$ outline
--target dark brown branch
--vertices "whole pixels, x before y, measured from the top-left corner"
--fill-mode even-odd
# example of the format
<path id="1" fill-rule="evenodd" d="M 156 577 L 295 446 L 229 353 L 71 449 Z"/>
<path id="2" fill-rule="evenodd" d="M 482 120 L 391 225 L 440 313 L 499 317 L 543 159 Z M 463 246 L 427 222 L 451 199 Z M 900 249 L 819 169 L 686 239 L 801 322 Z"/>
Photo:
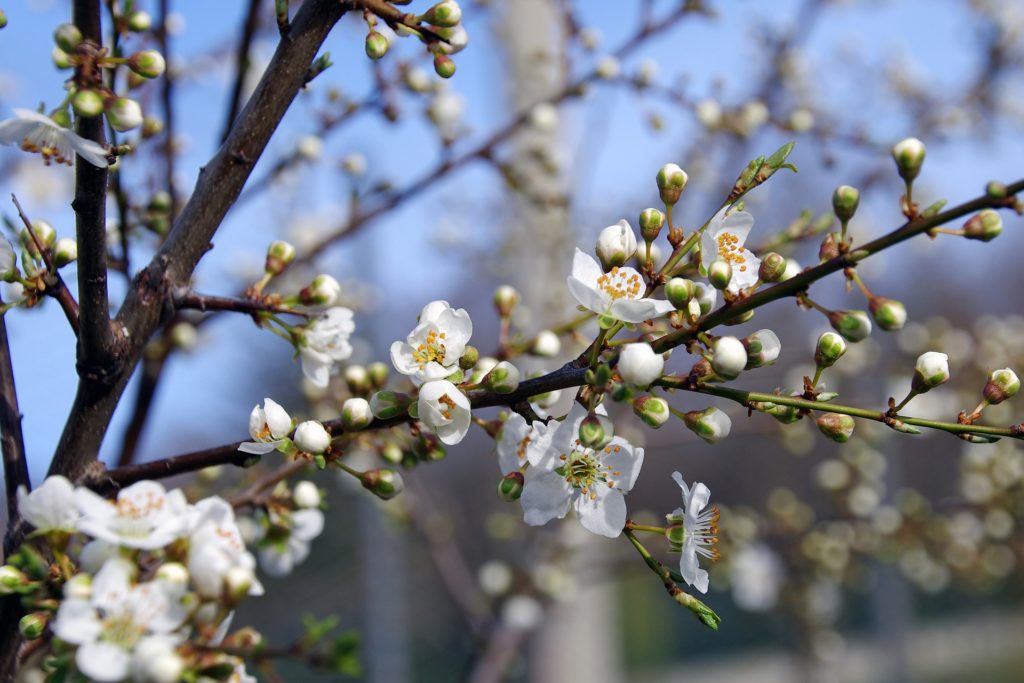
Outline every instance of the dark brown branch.
<path id="1" fill-rule="evenodd" d="M 165 188 L 170 198 L 171 214 L 172 221 L 177 214 L 179 207 L 179 199 L 175 185 L 176 161 L 175 134 L 175 123 L 173 101 L 174 77 L 170 69 L 166 69 L 162 79 L 160 95 L 164 127 L 163 160 Z M 170 0 L 159 0 L 159 21 L 156 32 L 156 37 L 160 51 L 169 65 L 171 57 L 167 25 Z"/>
<path id="2" fill-rule="evenodd" d="M 0 444 L 2 451 L 7 501 L 8 519 L 15 519 L 17 515 L 16 491 L 20 485 L 30 489 L 30 482 L 21 423 L 21 417 L 15 384 L 15 380 L 6 326 L 6 316 L 0 315 Z"/>
<path id="3" fill-rule="evenodd" d="M 298 11 L 289 33 L 280 43 L 271 62 L 226 142 L 201 171 L 193 194 L 174 223 L 172 230 L 151 263 L 136 276 L 116 320 L 127 331 L 121 356 L 108 385 L 81 382 L 50 469 L 51 473 L 77 478 L 94 462 L 116 406 L 149 338 L 168 317 L 168 294 L 172 288 L 185 285 L 248 177 L 276 128 L 301 87 L 309 66 L 330 30 L 346 8 L 335 0 L 307 0 Z"/>
<path id="4" fill-rule="evenodd" d="M 201 294 L 188 290 L 183 290 L 172 295 L 173 303 L 176 309 L 192 309 L 204 312 L 213 311 L 227 311 L 252 314 L 262 312 L 270 312 L 296 315 L 309 318 L 312 314 L 302 310 L 280 304 L 271 299 L 259 299 L 227 297 Z"/>
<path id="5" fill-rule="evenodd" d="M 236 75 L 229 102 L 228 112 L 221 138 L 221 143 L 226 140 L 237 117 L 242 103 L 242 94 L 244 83 L 250 68 L 250 54 L 252 42 L 259 24 L 259 14 L 263 4 L 262 0 L 250 0 L 235 58 Z"/>

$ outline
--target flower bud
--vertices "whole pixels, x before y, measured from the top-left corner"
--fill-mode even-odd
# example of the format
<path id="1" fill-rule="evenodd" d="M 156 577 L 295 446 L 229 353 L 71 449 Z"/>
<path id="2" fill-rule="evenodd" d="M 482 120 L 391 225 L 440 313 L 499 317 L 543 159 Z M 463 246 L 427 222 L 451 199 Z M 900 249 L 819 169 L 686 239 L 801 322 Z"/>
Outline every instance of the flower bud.
<path id="1" fill-rule="evenodd" d="M 437 43 L 433 48 L 445 55 L 455 54 L 462 51 L 468 45 L 469 35 L 462 25 L 456 25 L 451 27 L 438 27 L 436 33 L 447 41 L 447 43 Z M 454 62 L 452 68 L 454 74 Z"/>
<path id="2" fill-rule="evenodd" d="M 869 309 L 874 320 L 881 329 L 888 331 L 901 330 L 907 321 L 907 313 L 904 305 L 900 301 L 883 297 L 875 296 L 869 300 Z"/>
<path id="3" fill-rule="evenodd" d="M 495 291 L 493 300 L 496 309 L 500 317 L 505 318 L 509 317 L 512 311 L 520 300 L 520 295 L 516 289 L 508 285 L 501 285 Z"/>
<path id="4" fill-rule="evenodd" d="M 624 346 L 618 360 L 618 371 L 623 381 L 630 385 L 645 388 L 662 376 L 664 368 L 664 357 L 660 354 L 655 352 L 648 343 L 631 343 Z"/>
<path id="5" fill-rule="evenodd" d="M 58 47 L 55 46 L 51 52 L 51 59 L 55 67 L 60 70 L 71 68 L 71 59 L 67 52 Z"/>
<path id="6" fill-rule="evenodd" d="M 694 300 L 699 308 L 699 315 L 706 315 L 713 309 L 717 302 L 717 290 L 710 286 L 698 283 L 696 285 L 696 294 Z"/>
<path id="7" fill-rule="evenodd" d="M 947 354 L 929 351 L 920 355 L 915 365 L 915 374 L 912 382 L 913 388 L 917 393 L 923 393 L 948 381 L 950 377 Z"/>
<path id="8" fill-rule="evenodd" d="M 687 427 L 707 443 L 713 444 L 727 437 L 731 430 L 731 420 L 727 414 L 715 407 L 710 407 L 700 411 L 690 411 L 684 415 L 684 422 Z"/>
<path id="9" fill-rule="evenodd" d="M 648 242 L 654 241 L 658 236 L 665 223 L 665 216 L 663 212 L 655 208 L 647 208 L 642 211 L 639 218 L 639 222 L 641 234 L 644 240 Z"/>
<path id="10" fill-rule="evenodd" d="M 283 272 L 288 265 L 293 261 L 296 255 L 296 250 L 290 243 L 278 240 L 271 243 L 268 248 L 264 268 L 266 273 L 270 275 L 278 275 Z"/>
<path id="11" fill-rule="evenodd" d="M 299 424 L 295 429 L 293 441 L 296 447 L 306 453 L 313 455 L 323 454 L 330 446 L 331 442 L 331 437 L 321 423 L 316 421 L 306 421 Z"/>
<path id="12" fill-rule="evenodd" d="M 986 209 L 971 217 L 964 225 L 963 229 L 965 238 L 987 242 L 995 238 L 1002 232 L 1003 226 L 1001 216 L 997 211 L 990 209 Z"/>
<path id="13" fill-rule="evenodd" d="M 48 222 L 41 220 L 32 221 L 32 232 L 31 234 L 27 228 L 22 228 L 19 234 L 19 238 L 23 247 L 26 249 L 33 258 L 40 258 L 40 253 L 36 246 L 36 240 L 40 243 L 44 249 L 49 249 L 53 247 L 56 241 L 56 231 Z M 34 240 L 32 233 L 36 235 Z"/>
<path id="14" fill-rule="evenodd" d="M 423 16 L 426 21 L 435 26 L 447 28 L 456 26 L 461 20 L 461 9 L 457 2 L 453 0 L 445 0 L 431 7 Z"/>
<path id="15" fill-rule="evenodd" d="M 747 351 L 742 342 L 734 336 L 724 336 L 715 341 L 712 350 L 711 366 L 715 373 L 722 378 L 729 380 L 735 379 L 745 367 L 747 363 Z"/>
<path id="16" fill-rule="evenodd" d="M 370 491 L 379 498 L 383 500 L 389 500 L 400 494 L 404 487 L 403 479 L 397 471 L 387 468 L 379 468 L 362 473 L 360 480 L 364 488 Z"/>
<path id="17" fill-rule="evenodd" d="M 6 238 L 0 236 L 0 280 L 11 282 L 18 278 L 19 272 L 16 264 L 17 259 L 13 248 Z"/>
<path id="18" fill-rule="evenodd" d="M 311 283 L 300 291 L 299 296 L 301 303 L 308 305 L 331 305 L 337 300 L 341 292 L 341 287 L 337 280 L 332 276 L 325 274 L 319 274 L 312 279 Z"/>
<path id="19" fill-rule="evenodd" d="M 64 23 L 57 26 L 54 32 L 53 37 L 55 44 L 62 50 L 68 53 L 75 51 L 76 47 L 80 44 L 83 38 L 81 31 L 73 24 L 69 23 Z"/>
<path id="20" fill-rule="evenodd" d="M 294 488 L 292 494 L 293 501 L 298 508 L 303 509 L 307 509 L 318 508 L 322 502 L 322 498 L 320 490 L 312 481 L 304 480 L 297 483 Z"/>
<path id="21" fill-rule="evenodd" d="M 0 567 L 0 595 L 9 595 L 27 583 L 28 579 L 20 570 L 10 565 L 4 565 Z"/>
<path id="22" fill-rule="evenodd" d="M 662 398 L 646 395 L 635 398 L 632 404 L 634 412 L 644 423 L 653 428 L 659 428 L 667 422 L 671 415 L 668 403 Z"/>
<path id="23" fill-rule="evenodd" d="M 187 592 L 190 576 L 189 570 L 183 564 L 176 562 L 167 562 L 159 567 L 155 575 L 156 580 L 160 581 L 168 591 L 179 596 Z"/>
<path id="24" fill-rule="evenodd" d="M 520 373 L 517 367 L 508 361 L 501 361 L 485 375 L 482 382 L 485 387 L 491 391 L 501 394 L 506 394 L 514 392 L 519 387 L 520 377 Z"/>
<path id="25" fill-rule="evenodd" d="M 163 56 L 158 52 L 154 50 L 145 50 L 134 54 L 129 57 L 127 64 L 130 69 L 135 73 L 145 78 L 152 79 L 156 78 L 162 75 L 167 67 Z"/>
<path id="26" fill-rule="evenodd" d="M 236 604 L 245 599 L 249 595 L 252 588 L 255 577 L 252 569 L 242 566 L 233 566 L 226 571 L 223 577 L 224 596 L 230 604 Z M 175 681 L 178 679 L 171 679 Z"/>
<path id="27" fill-rule="evenodd" d="M 387 52 L 389 48 L 389 43 L 386 37 L 382 34 L 376 31 L 370 31 L 367 35 L 365 41 L 365 53 L 370 59 L 377 60 L 381 59 Z"/>
<path id="28" fill-rule="evenodd" d="M 72 238 L 60 238 L 55 244 L 53 251 L 54 264 L 59 268 L 64 266 L 76 260 L 78 255 L 77 244 L 76 240 Z"/>
<path id="29" fill-rule="evenodd" d="M 6 27 L 8 23 L 8 20 L 5 12 L 0 8 L 0 30 Z"/>
<path id="30" fill-rule="evenodd" d="M 758 273 L 759 279 L 767 283 L 773 283 L 779 281 L 783 276 L 785 272 L 787 264 L 786 258 L 775 252 L 768 252 L 761 260 Z"/>
<path id="31" fill-rule="evenodd" d="M 505 502 L 514 502 L 521 497 L 524 486 L 524 475 L 518 471 L 514 471 L 505 475 L 499 482 L 497 489 L 498 496 Z"/>
<path id="32" fill-rule="evenodd" d="M 353 394 L 361 396 L 369 392 L 370 388 L 370 384 L 368 372 L 363 365 L 353 364 L 346 367 L 342 374 L 345 381 L 349 389 Z"/>
<path id="33" fill-rule="evenodd" d="M 848 346 L 846 340 L 840 335 L 833 332 L 825 332 L 819 336 L 816 346 L 815 355 L 815 362 L 818 367 L 825 368 L 831 367 L 847 350 Z"/>
<path id="34" fill-rule="evenodd" d="M 459 358 L 459 365 L 460 369 L 465 370 L 475 369 L 480 359 L 479 349 L 471 345 L 467 345 L 462 356 Z M 488 372 L 496 362 L 487 368 Z M 485 372 L 485 371 L 480 373 L 481 378 Z"/>
<path id="35" fill-rule="evenodd" d="M 675 306 L 677 310 L 686 310 L 689 302 L 696 293 L 696 287 L 694 281 L 682 278 L 676 277 L 669 280 L 664 287 L 666 298 Z"/>
<path id="36" fill-rule="evenodd" d="M 442 78 L 451 78 L 454 74 L 456 70 L 455 62 L 447 55 L 438 53 L 439 54 L 435 54 L 433 62 L 435 73 Z"/>
<path id="37" fill-rule="evenodd" d="M 798 262 L 794 259 L 791 258 L 786 260 L 786 265 L 782 275 L 779 279 L 780 282 L 788 280 L 800 274 L 802 270 Z"/>
<path id="38" fill-rule="evenodd" d="M 36 639 L 42 636 L 48 623 L 48 614 L 45 612 L 37 612 L 28 614 L 21 618 L 18 625 L 20 634 L 27 640 L 31 640 Z"/>
<path id="39" fill-rule="evenodd" d="M 831 326 L 847 340 L 855 343 L 861 341 L 870 335 L 872 327 L 870 318 L 866 312 L 858 310 L 841 310 L 829 312 L 828 317 Z"/>
<path id="40" fill-rule="evenodd" d="M 65 599 L 89 599 L 92 594 L 92 575 L 85 573 L 79 573 L 74 575 L 64 583 L 62 591 Z"/>
<path id="41" fill-rule="evenodd" d="M 614 427 L 610 420 L 607 416 L 591 413 L 581 421 L 578 432 L 580 443 L 587 448 L 598 449 L 602 448 L 610 442 L 614 435 Z"/>
<path id="42" fill-rule="evenodd" d="M 127 25 L 130 30 L 134 32 L 141 32 L 148 31 L 152 25 L 152 20 L 150 15 L 144 11 L 137 10 L 130 13 L 127 18 Z"/>
<path id="43" fill-rule="evenodd" d="M 352 432 L 361 430 L 368 426 L 373 420 L 374 416 L 369 403 L 366 399 L 358 397 L 354 397 L 345 400 L 342 407 L 341 416 L 342 424 L 347 432 Z"/>
<path id="44" fill-rule="evenodd" d="M 105 111 L 107 119 L 112 127 L 117 131 L 122 132 L 132 130 L 142 125 L 144 119 L 140 105 L 134 99 L 122 97 L 108 100 Z"/>
<path id="45" fill-rule="evenodd" d="M 550 358 L 557 356 L 561 349 L 560 337 L 550 330 L 542 330 L 536 335 L 531 348 L 531 353 L 538 356 Z"/>
<path id="46" fill-rule="evenodd" d="M 841 185 L 834 191 L 832 199 L 833 209 L 836 216 L 844 223 L 848 221 L 854 216 L 859 204 L 859 190 L 851 186 L 845 185 Z"/>
<path id="47" fill-rule="evenodd" d="M 1013 370 L 1007 367 L 992 372 L 984 388 L 983 393 L 984 397 L 989 404 L 996 405 L 1013 396 L 1020 390 L 1020 382 L 1017 376 Z"/>
<path id="48" fill-rule="evenodd" d="M 604 228 L 599 235 L 595 251 L 605 271 L 609 271 L 614 267 L 622 267 L 637 252 L 637 241 L 630 224 L 623 218 L 617 224 Z"/>
<path id="49" fill-rule="evenodd" d="M 816 419 L 816 423 L 822 434 L 836 442 L 841 443 L 847 442 L 853 434 L 855 423 L 854 418 L 848 415 L 833 413 L 823 413 Z"/>
<path id="50" fill-rule="evenodd" d="M 747 361 L 745 369 L 753 369 L 773 364 L 777 359 L 781 350 L 781 344 L 777 335 L 771 329 L 761 329 L 740 340 L 747 351 Z"/>
<path id="51" fill-rule="evenodd" d="M 410 396 L 406 394 L 387 390 L 375 392 L 371 397 L 369 401 L 370 410 L 377 419 L 387 420 L 407 413 L 412 400 Z"/>
<path id="52" fill-rule="evenodd" d="M 919 140 L 915 138 L 907 138 L 893 145 L 892 155 L 897 165 L 900 176 L 908 183 L 914 180 L 920 172 L 925 156 L 925 145 Z"/>
<path id="53" fill-rule="evenodd" d="M 94 117 L 99 115 L 103 112 L 104 104 L 103 97 L 98 91 L 90 89 L 83 89 L 77 91 L 72 99 L 72 105 L 78 115 L 85 117 Z"/>
<path id="54" fill-rule="evenodd" d="M 725 260 L 719 259 L 712 262 L 708 267 L 707 272 L 707 276 L 710 283 L 715 289 L 724 290 L 732 279 L 733 271 L 731 264 Z"/>
<path id="55" fill-rule="evenodd" d="M 372 363 L 366 368 L 368 377 L 371 385 L 374 389 L 379 389 L 384 387 L 388 379 L 390 372 L 389 366 L 382 362 L 378 361 Z"/>
<path id="56" fill-rule="evenodd" d="M 830 232 L 822 241 L 820 246 L 818 255 L 821 262 L 828 261 L 840 255 L 838 243 L 838 233 Z"/>
<path id="57" fill-rule="evenodd" d="M 656 179 L 660 197 L 666 205 L 673 205 L 678 202 L 680 196 L 688 181 L 688 175 L 677 165 L 673 163 L 669 163 L 662 166 L 657 174 Z"/>
<path id="58" fill-rule="evenodd" d="M 617 78 L 621 72 L 621 67 L 618 60 L 611 55 L 607 55 L 598 62 L 596 69 L 596 74 L 598 78 L 606 80 L 612 80 Z"/>

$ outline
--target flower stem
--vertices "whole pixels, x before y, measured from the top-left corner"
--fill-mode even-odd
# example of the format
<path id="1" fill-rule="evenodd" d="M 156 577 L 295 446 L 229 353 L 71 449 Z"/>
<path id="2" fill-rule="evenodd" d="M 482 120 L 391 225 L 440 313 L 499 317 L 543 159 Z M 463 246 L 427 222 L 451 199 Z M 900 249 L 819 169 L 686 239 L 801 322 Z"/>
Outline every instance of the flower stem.
<path id="1" fill-rule="evenodd" d="M 663 527 L 648 525 L 635 524 L 631 524 L 630 528 L 634 531 L 640 531 L 652 533 L 663 534 L 665 533 L 666 529 Z"/>

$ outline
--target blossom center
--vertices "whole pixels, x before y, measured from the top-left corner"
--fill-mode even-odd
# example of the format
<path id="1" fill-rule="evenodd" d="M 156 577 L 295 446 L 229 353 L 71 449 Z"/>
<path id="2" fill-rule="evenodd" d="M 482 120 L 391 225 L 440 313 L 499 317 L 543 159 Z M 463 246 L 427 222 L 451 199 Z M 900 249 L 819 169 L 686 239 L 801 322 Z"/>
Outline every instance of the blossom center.
<path id="1" fill-rule="evenodd" d="M 102 631 L 100 639 L 127 650 L 131 650 L 144 634 L 146 630 L 133 619 L 130 613 L 120 613 L 106 616 L 102 623 Z"/>
<path id="2" fill-rule="evenodd" d="M 39 153 L 43 158 L 45 164 L 49 166 L 51 159 L 61 164 L 72 165 L 72 161 L 64 157 L 56 145 L 43 143 L 41 147 L 25 137 L 21 146 L 22 150 L 32 153 Z"/>
<path id="3" fill-rule="evenodd" d="M 453 412 L 456 408 L 456 402 L 447 394 L 442 394 L 437 400 L 438 404 L 438 408 L 441 414 L 445 419 L 450 420 L 453 418 Z"/>
<path id="4" fill-rule="evenodd" d="M 447 333 L 434 330 L 429 330 L 423 342 L 418 345 L 413 354 L 413 358 L 421 370 L 431 362 L 436 362 L 443 366 L 446 353 L 445 341 Z"/>
<path id="5" fill-rule="evenodd" d="M 117 526 L 119 533 L 123 536 L 146 537 L 152 532 L 152 517 L 161 511 L 166 503 L 165 498 L 154 493 L 148 493 L 143 497 L 118 499 L 115 504 L 117 519 Z"/>
<path id="6" fill-rule="evenodd" d="M 602 485 L 608 488 L 616 488 L 617 478 L 621 476 L 621 472 L 604 463 L 604 457 L 613 453 L 617 453 L 621 450 L 620 446 L 607 446 L 599 451 L 583 447 L 577 438 L 574 442 L 571 452 L 562 454 L 558 457 L 564 464 L 561 469 L 567 482 L 585 496 L 595 501 L 597 497 L 597 487 Z"/>
<path id="7" fill-rule="evenodd" d="M 716 239 L 718 250 L 718 258 L 727 262 L 732 266 L 742 272 L 747 270 L 746 260 L 743 254 L 743 246 L 738 237 L 734 233 L 723 232 L 718 235 Z"/>
<path id="8" fill-rule="evenodd" d="M 635 299 L 640 296 L 642 283 L 639 274 L 635 272 L 627 272 L 617 267 L 613 267 L 610 272 L 600 275 L 597 280 L 598 288 L 609 296 L 612 300 L 625 299 Z"/>

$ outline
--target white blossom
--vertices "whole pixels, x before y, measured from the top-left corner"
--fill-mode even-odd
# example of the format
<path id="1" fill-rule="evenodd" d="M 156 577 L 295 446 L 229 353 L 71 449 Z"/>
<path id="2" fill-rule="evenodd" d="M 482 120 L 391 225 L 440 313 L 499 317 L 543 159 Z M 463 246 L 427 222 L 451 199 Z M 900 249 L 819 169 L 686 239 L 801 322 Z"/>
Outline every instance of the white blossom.
<path id="1" fill-rule="evenodd" d="M 82 517 L 78 522 L 78 530 L 91 537 L 124 547 L 151 550 L 164 547 L 183 535 L 186 531 L 188 504 L 182 492 L 176 489 L 169 493 L 157 482 L 145 480 L 136 483 L 120 491 L 115 502 L 108 501 L 89 489 L 79 487 L 75 492 L 75 500 Z"/>
<path id="2" fill-rule="evenodd" d="M 352 348 L 349 339 L 355 328 L 352 311 L 348 308 L 339 306 L 330 308 L 310 323 L 301 339 L 299 350 L 303 373 L 316 387 L 326 387 L 333 367 L 336 363 L 346 359 L 352 354 Z"/>
<path id="3" fill-rule="evenodd" d="M 743 609 L 754 612 L 763 612 L 771 609 L 775 606 L 784 576 L 784 569 L 778 555 L 762 542 L 745 546 L 733 554 L 730 563 L 730 581 L 734 602 Z"/>
<path id="4" fill-rule="evenodd" d="M 675 309 L 669 301 L 644 298 L 644 283 L 638 271 L 631 267 L 613 268 L 608 273 L 604 273 L 596 260 L 576 248 L 571 275 L 567 280 L 569 289 L 580 304 L 599 315 L 608 315 L 623 322 L 637 323 L 666 314 Z"/>
<path id="5" fill-rule="evenodd" d="M 297 448 L 306 453 L 316 455 L 324 453 L 331 444 L 331 436 L 326 430 L 320 422 L 310 420 L 300 423 L 296 428 L 294 435 L 294 443 Z"/>
<path id="6" fill-rule="evenodd" d="M 46 115 L 23 109 L 14 109 L 15 118 L 0 121 L 0 144 L 17 145 L 26 151 L 40 153 L 47 164 L 51 159 L 59 163 L 71 165 L 76 153 L 92 165 L 103 168 L 108 166 L 106 149 L 98 143 L 81 137 L 69 129 L 63 127 Z"/>
<path id="7" fill-rule="evenodd" d="M 752 215 L 744 211 L 729 211 L 732 206 L 721 209 L 709 223 L 701 237 L 701 273 L 706 273 L 708 266 L 718 260 L 726 261 L 732 268 L 732 276 L 727 287 L 728 291 L 735 294 L 740 290 L 751 286 L 757 283 L 760 259 L 743 246 L 754 223 Z"/>
<path id="8" fill-rule="evenodd" d="M 617 223 L 603 229 L 599 234 L 596 245 L 596 254 L 606 269 L 616 266 L 623 266 L 637 251 L 637 239 L 628 221 L 622 219 Z"/>
<path id="9" fill-rule="evenodd" d="M 711 364 L 716 374 L 726 379 L 735 379 L 745 367 L 747 363 L 747 351 L 740 340 L 732 336 L 724 336 L 714 342 Z"/>
<path id="10" fill-rule="evenodd" d="M 551 426 L 541 421 L 535 421 L 529 426 L 523 417 L 517 413 L 512 413 L 505 421 L 498 433 L 497 440 L 498 463 L 503 475 L 518 470 L 525 464 L 536 465 L 545 454 L 556 431 L 557 423 Z"/>
<path id="11" fill-rule="evenodd" d="M 188 569 L 198 594 L 208 598 L 219 598 L 224 588 L 225 578 L 231 570 L 239 568 L 253 572 L 255 568 L 255 559 L 247 549 L 240 529 L 237 524 L 232 506 L 220 497 L 211 497 L 198 501 L 189 511 L 189 538 Z M 263 587 L 255 580 L 249 594 L 258 595 L 263 594 Z"/>
<path id="12" fill-rule="evenodd" d="M 259 564 L 269 576 L 280 577 L 290 574 L 293 569 L 308 557 L 311 541 L 321 534 L 324 524 L 324 516 L 320 510 L 310 509 L 303 509 L 285 515 L 272 513 L 270 529 L 259 542 Z"/>
<path id="13" fill-rule="evenodd" d="M 471 421 L 471 405 L 468 398 L 452 383 L 446 380 L 434 380 L 426 383 L 420 388 L 418 400 L 418 417 L 423 423 L 434 431 L 442 442 L 448 445 L 453 445 L 462 441 L 468 431 Z"/>
<path id="14" fill-rule="evenodd" d="M 38 531 L 75 531 L 77 522 L 81 515 L 76 505 L 73 484 L 63 476 L 56 475 L 47 478 L 42 484 L 30 493 L 23 486 L 19 486 L 17 491 L 18 509 L 22 517 Z"/>
<path id="15" fill-rule="evenodd" d="M 284 441 L 292 427 L 292 419 L 284 408 L 270 398 L 265 398 L 263 408 L 257 405 L 252 409 L 249 419 L 249 432 L 253 441 L 241 443 L 237 449 L 243 452 L 258 454 L 264 454 L 273 451 Z"/>
<path id="16" fill-rule="evenodd" d="M 458 363 L 472 334 L 472 321 L 465 309 L 453 309 L 444 301 L 433 301 L 425 306 L 420 315 L 418 324 L 409 334 L 405 342 L 395 340 L 390 349 L 393 364 L 400 373 L 411 376 L 420 382 L 442 379 L 452 374 L 458 367 Z"/>
<path id="17" fill-rule="evenodd" d="M 683 535 L 681 551 L 680 572 L 687 584 L 692 586 L 702 593 L 706 593 L 709 586 L 709 579 L 707 571 L 699 567 L 698 555 L 715 560 L 720 556 L 714 546 L 717 542 L 719 512 L 717 506 L 705 510 L 710 498 L 710 490 L 703 483 L 695 482 L 692 488 L 688 487 L 680 473 L 673 472 L 672 477 L 680 486 L 683 498 L 683 508 L 677 508 L 670 517 L 671 522 L 683 522 Z"/>

